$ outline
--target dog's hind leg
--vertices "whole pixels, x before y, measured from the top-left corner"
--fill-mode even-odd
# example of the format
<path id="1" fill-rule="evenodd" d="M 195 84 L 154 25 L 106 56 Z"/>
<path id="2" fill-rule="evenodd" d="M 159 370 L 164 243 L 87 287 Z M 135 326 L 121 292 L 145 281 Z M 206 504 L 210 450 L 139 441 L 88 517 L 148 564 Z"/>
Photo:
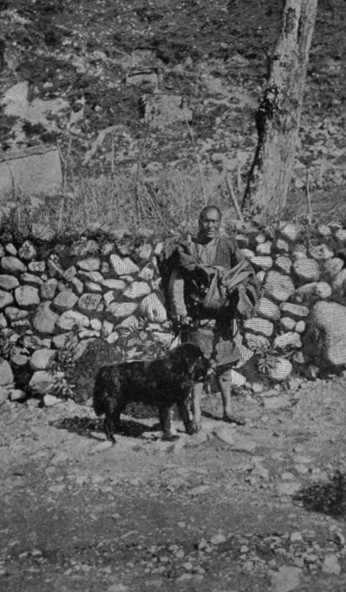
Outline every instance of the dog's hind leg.
<path id="1" fill-rule="evenodd" d="M 114 445 L 116 442 L 116 441 L 113 434 L 113 424 L 112 417 L 107 415 L 106 416 L 104 422 L 104 431 L 108 440 L 110 440 Z"/>
<path id="2" fill-rule="evenodd" d="M 160 425 L 163 433 L 162 440 L 167 441 L 174 441 L 180 438 L 178 436 L 173 434 L 171 428 L 171 423 L 172 407 L 159 407 L 159 415 Z"/>

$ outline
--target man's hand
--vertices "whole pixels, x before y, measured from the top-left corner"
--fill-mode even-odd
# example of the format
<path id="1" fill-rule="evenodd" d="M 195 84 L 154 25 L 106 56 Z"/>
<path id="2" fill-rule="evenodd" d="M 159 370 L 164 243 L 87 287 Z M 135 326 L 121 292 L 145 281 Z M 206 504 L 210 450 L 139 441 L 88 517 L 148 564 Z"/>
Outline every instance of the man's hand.
<path id="1" fill-rule="evenodd" d="M 185 327 L 186 326 L 191 326 L 192 322 L 193 322 L 191 317 L 187 315 L 185 316 L 180 316 L 178 320 L 181 326 Z"/>

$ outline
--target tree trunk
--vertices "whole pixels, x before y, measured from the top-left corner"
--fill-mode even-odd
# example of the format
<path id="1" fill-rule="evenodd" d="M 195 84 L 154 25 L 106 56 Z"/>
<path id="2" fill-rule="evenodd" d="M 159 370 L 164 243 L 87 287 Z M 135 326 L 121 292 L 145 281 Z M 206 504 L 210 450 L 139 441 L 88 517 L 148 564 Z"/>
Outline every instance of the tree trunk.
<path id="1" fill-rule="evenodd" d="M 247 207 L 253 214 L 268 211 L 277 215 L 285 207 L 295 154 L 301 117 L 303 93 L 310 48 L 317 8 L 317 0 L 286 0 L 281 31 L 270 61 L 268 81 L 265 92 L 256 115 L 258 141 L 254 158 L 249 174 L 243 200 L 242 207 Z"/>

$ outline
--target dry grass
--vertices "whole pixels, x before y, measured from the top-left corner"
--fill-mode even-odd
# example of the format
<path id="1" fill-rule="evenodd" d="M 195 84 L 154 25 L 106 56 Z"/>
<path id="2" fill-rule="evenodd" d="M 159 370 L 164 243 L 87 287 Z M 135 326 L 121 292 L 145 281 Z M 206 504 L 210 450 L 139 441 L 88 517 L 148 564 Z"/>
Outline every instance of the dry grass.
<path id="1" fill-rule="evenodd" d="M 40 223 L 50 228 L 60 237 L 73 234 L 81 234 L 92 229 L 107 233 L 112 231 L 126 229 L 133 234 L 144 228 L 162 233 L 179 228 L 187 228 L 194 224 L 202 207 L 207 203 L 214 203 L 221 206 L 223 190 L 219 176 L 215 176 L 211 179 L 205 180 L 202 193 L 199 171 L 195 170 L 184 173 L 171 168 L 152 175 L 137 174 L 130 176 L 114 174 L 106 175 L 96 178 L 73 178 L 71 182 L 66 183 L 64 195 L 53 198 L 39 199 L 21 195 L 11 200 L 11 212 L 6 218 L 7 226 L 22 236 L 30 236 L 33 224 Z"/>
<path id="2" fill-rule="evenodd" d="M 66 184 L 64 194 L 55 198 L 38 199 L 25 196 L 18 196 L 10 202 L 11 210 L 6 216 L 2 227 L 21 237 L 31 236 L 33 224 L 41 223 L 45 227 L 51 229 L 57 237 L 62 238 L 67 235 L 79 235 L 84 233 L 97 231 L 106 234 L 125 229 L 130 233 L 136 235 L 144 229 L 148 229 L 160 235 L 173 231 L 194 229 L 200 210 L 207 203 L 212 203 L 227 211 L 227 220 L 237 218 L 237 214 L 229 194 L 224 177 L 220 174 L 204 180 L 202 192 L 200 171 L 196 169 L 184 172 L 169 168 L 150 175 L 145 175 L 140 171 L 131 176 L 116 174 L 105 175 L 98 178 L 74 178 Z M 310 208 L 305 192 L 290 195 L 287 207 L 281 218 L 285 220 L 299 220 L 312 218 L 312 223 L 323 223 L 336 222 L 346 226 L 346 212 L 345 187 L 332 190 L 311 193 Z M 281 221 L 267 214 L 257 221 L 261 227 L 275 226 Z M 9 212 L 9 201 L 3 204 Z"/>

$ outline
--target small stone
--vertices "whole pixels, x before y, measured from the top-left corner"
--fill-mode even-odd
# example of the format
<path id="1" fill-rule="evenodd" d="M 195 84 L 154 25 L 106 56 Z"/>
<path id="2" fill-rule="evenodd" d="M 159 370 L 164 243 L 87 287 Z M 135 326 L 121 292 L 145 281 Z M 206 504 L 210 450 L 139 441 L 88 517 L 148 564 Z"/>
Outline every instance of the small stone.
<path id="1" fill-rule="evenodd" d="M 162 323 L 167 321 L 167 312 L 164 306 L 161 301 L 156 294 L 152 293 L 145 297 L 141 302 L 139 307 L 139 311 L 141 315 L 151 322 L 157 322 Z"/>
<path id="2" fill-rule="evenodd" d="M 329 226 L 325 225 L 320 225 L 317 229 L 317 231 L 320 235 L 321 236 L 325 238 L 330 237 L 332 234 L 332 232 Z"/>
<path id="3" fill-rule="evenodd" d="M 299 334 L 303 334 L 305 332 L 306 328 L 306 324 L 303 320 L 297 322 L 294 329 L 295 329 L 295 333 L 296 332 Z"/>
<path id="4" fill-rule="evenodd" d="M 0 406 L 2 406 L 9 398 L 9 391 L 6 387 L 2 386 L 0 386 Z"/>
<path id="5" fill-rule="evenodd" d="M 228 427 L 221 427 L 223 428 L 218 428 L 213 432 L 215 436 L 219 438 L 219 439 L 227 444 L 234 445 L 235 439 L 235 437 L 234 428 Z"/>
<path id="6" fill-rule="evenodd" d="M 138 278 L 146 282 L 150 282 L 153 278 L 154 274 L 154 270 L 147 266 L 142 269 L 138 275 Z"/>
<path id="7" fill-rule="evenodd" d="M 300 336 L 298 333 L 292 332 L 288 332 L 284 334 L 277 336 L 274 340 L 274 347 L 284 350 L 289 347 L 293 348 L 300 349 L 302 345 L 301 341 Z"/>
<path id="8" fill-rule="evenodd" d="M 11 294 L 8 291 L 0 290 L 0 309 L 4 308 L 8 306 L 13 303 L 13 298 Z"/>
<path id="9" fill-rule="evenodd" d="M 99 270 L 100 266 L 101 263 L 99 258 L 97 257 L 91 257 L 86 259 L 80 260 L 77 263 L 77 267 L 82 270 L 89 271 L 95 271 Z"/>
<path id="10" fill-rule="evenodd" d="M 215 534 L 210 540 L 210 542 L 211 544 L 216 546 L 220 544 L 224 543 L 228 540 L 227 539 L 223 534 L 219 533 Z"/>
<path id="11" fill-rule="evenodd" d="M 13 243 L 9 243 L 5 245 L 5 251 L 10 255 L 16 256 L 17 254 L 17 250 Z"/>
<path id="12" fill-rule="evenodd" d="M 111 254 L 110 257 L 110 262 L 111 266 L 115 273 L 119 276 L 124 276 L 130 274 L 136 273 L 139 271 L 139 267 L 128 257 L 122 258 L 115 254 Z"/>
<path id="13" fill-rule="evenodd" d="M 20 279 L 21 283 L 24 284 L 32 284 L 36 286 L 40 286 L 43 284 L 43 280 L 39 277 L 34 274 L 29 273 L 25 272 L 26 273 L 21 274 Z"/>
<path id="14" fill-rule="evenodd" d="M 279 382 L 286 380 L 291 375 L 293 368 L 291 363 L 288 359 L 277 357 L 275 360 L 274 365 L 268 368 L 268 376 L 273 380 Z M 282 396 L 282 400 L 283 398 L 285 396 Z"/>
<path id="15" fill-rule="evenodd" d="M 22 245 L 19 250 L 18 254 L 20 258 L 26 261 L 31 261 L 35 258 L 37 254 L 36 250 L 34 246 L 30 241 L 26 240 Z"/>
<path id="16" fill-rule="evenodd" d="M 287 223 L 285 224 L 283 223 L 280 228 L 280 235 L 285 239 L 293 242 L 297 240 L 299 233 L 299 229 L 297 225 L 292 223 Z"/>
<path id="17" fill-rule="evenodd" d="M 305 258 L 295 261 L 293 265 L 293 269 L 298 278 L 305 283 L 318 281 L 320 276 L 320 271 L 318 263 L 314 259 Z"/>
<path id="18" fill-rule="evenodd" d="M 39 293 L 37 288 L 29 285 L 23 285 L 25 286 L 20 286 L 15 289 L 15 298 L 18 305 L 22 307 L 28 307 L 37 306 L 40 302 Z"/>
<path id="19" fill-rule="evenodd" d="M 112 344 L 116 342 L 119 338 L 119 334 L 115 331 L 116 332 L 113 332 L 109 335 L 106 337 L 106 341 L 110 344 Z"/>
<path id="20" fill-rule="evenodd" d="M 1 260 L 1 264 L 3 272 L 8 272 L 17 275 L 26 271 L 26 266 L 21 260 L 16 257 L 12 256 L 4 256 Z"/>
<path id="21" fill-rule="evenodd" d="M 27 397 L 25 392 L 19 389 L 14 389 L 10 391 L 10 395 L 9 397 L 12 402 L 21 402 L 27 399 L 25 398 Z"/>
<path id="22" fill-rule="evenodd" d="M 299 491 L 300 487 L 300 483 L 293 481 L 284 481 L 277 484 L 277 490 L 279 494 L 280 495 L 287 496 L 291 496 L 295 494 Z"/>
<path id="23" fill-rule="evenodd" d="M 261 269 L 266 271 L 270 269 L 273 265 L 273 260 L 271 257 L 267 256 L 252 256 L 250 260 L 252 265 L 257 269 Z"/>
<path id="24" fill-rule="evenodd" d="M 287 566 L 281 566 L 278 571 L 270 571 L 269 575 L 271 582 L 271 592 L 289 592 L 296 589 L 299 585 L 302 572 L 302 570 L 297 567 Z"/>
<path id="25" fill-rule="evenodd" d="M 272 241 L 266 241 L 263 243 L 261 243 L 256 246 L 256 253 L 261 256 L 269 255 L 271 254 L 272 246 Z"/>
<path id="26" fill-rule="evenodd" d="M 333 286 L 334 290 L 335 290 L 342 293 L 342 295 L 345 291 L 346 285 L 346 269 L 342 269 L 339 273 L 336 274 L 333 281 Z"/>
<path id="27" fill-rule="evenodd" d="M 43 402 L 45 406 L 46 407 L 50 407 L 62 402 L 62 399 L 60 399 L 54 396 L 49 394 L 45 394 L 43 398 Z"/>
<path id="28" fill-rule="evenodd" d="M 290 406 L 290 400 L 289 396 L 285 395 L 279 395 L 281 396 L 276 396 L 266 397 L 264 400 L 264 406 L 266 410 L 282 409 L 287 407 Z"/>
<path id="29" fill-rule="evenodd" d="M 251 331 L 257 334 L 263 335 L 267 337 L 271 336 L 274 330 L 273 324 L 268 320 L 261 318 L 253 318 L 251 319 L 246 319 L 243 324 L 245 330 Z"/>
<path id="30" fill-rule="evenodd" d="M 30 361 L 30 365 L 33 370 L 45 370 L 48 368 L 51 361 L 55 354 L 55 350 L 45 349 L 40 349 L 35 351 L 31 357 Z"/>
<path id="31" fill-rule="evenodd" d="M 77 294 L 80 295 L 83 293 L 84 287 L 83 283 L 79 278 L 75 277 L 71 282 L 71 285 L 74 289 Z"/>
<path id="32" fill-rule="evenodd" d="M 46 264 L 45 261 L 32 261 L 28 263 L 28 268 L 31 273 L 44 273 L 46 268 Z"/>
<path id="33" fill-rule="evenodd" d="M 138 303 L 129 303 L 131 302 L 125 303 L 111 302 L 107 307 L 107 312 L 112 315 L 117 319 L 119 319 L 123 317 L 127 317 L 133 314 L 138 307 Z"/>
<path id="34" fill-rule="evenodd" d="M 53 254 L 48 259 L 47 266 L 48 264 L 48 269 L 50 277 L 62 277 L 64 272 L 60 264 L 60 262 L 58 256 Z"/>
<path id="35" fill-rule="evenodd" d="M 289 274 L 292 266 L 292 263 L 290 258 L 285 256 L 278 256 L 275 260 L 275 267 L 276 267 L 281 271 L 286 274 Z"/>
<path id="36" fill-rule="evenodd" d="M 346 229 L 340 228 L 335 232 L 335 237 L 339 242 L 344 243 L 346 242 Z"/>
<path id="37" fill-rule="evenodd" d="M 257 394 L 262 393 L 264 389 L 264 386 L 262 384 L 258 383 L 252 383 L 251 387 L 252 391 L 253 392 Z"/>
<path id="38" fill-rule="evenodd" d="M 267 295 L 275 300 L 283 302 L 289 299 L 289 297 L 293 294 L 295 290 L 294 285 L 290 277 L 279 273 L 275 271 L 269 271 L 267 275 L 264 288 Z"/>
<path id="39" fill-rule="evenodd" d="M 333 257 L 325 262 L 324 265 L 324 270 L 332 279 L 336 277 L 341 271 L 344 267 L 344 260 L 338 257 Z"/>
<path id="40" fill-rule="evenodd" d="M 133 283 L 124 290 L 123 294 L 124 298 L 132 299 L 141 298 L 146 295 L 150 294 L 151 290 L 149 286 L 146 282 L 140 282 L 134 281 Z"/>
<path id="41" fill-rule="evenodd" d="M 78 298 L 76 294 L 70 290 L 65 290 L 61 292 L 55 297 L 55 298 L 53 302 L 55 307 L 62 311 L 66 311 L 71 309 L 74 307 L 78 300 Z"/>
<path id="42" fill-rule="evenodd" d="M 0 357 L 0 386 L 4 386 L 12 384 L 14 380 L 14 376 L 12 371 L 11 366 L 8 361 L 3 358 Z"/>
<path id="43" fill-rule="evenodd" d="M 74 266 L 70 266 L 69 268 L 65 270 L 63 274 L 63 278 L 66 282 L 70 282 L 73 280 L 77 273 L 76 267 Z"/>
<path id="44" fill-rule="evenodd" d="M 73 310 L 69 310 L 64 312 L 58 319 L 56 323 L 57 327 L 63 330 L 67 331 L 71 331 L 74 327 L 78 327 L 80 329 L 89 327 L 89 319 L 83 314 Z"/>
<path id="45" fill-rule="evenodd" d="M 96 311 L 102 299 L 102 295 L 100 294 L 89 292 L 91 293 L 86 293 L 81 296 L 78 300 L 78 306 L 80 310 L 88 312 L 91 311 Z"/>
<path id="46" fill-rule="evenodd" d="M 150 243 L 145 243 L 136 249 L 136 254 L 141 260 L 146 262 L 149 261 L 153 249 Z"/>
<path id="47" fill-rule="evenodd" d="M 281 317 L 280 322 L 280 324 L 285 331 L 291 331 L 295 328 L 296 322 L 295 320 L 289 317 Z"/>
<path id="48" fill-rule="evenodd" d="M 115 279 L 104 279 L 101 283 L 106 289 L 113 290 L 121 292 L 125 289 L 126 285 L 126 284 L 123 280 Z"/>
<path id="49" fill-rule="evenodd" d="M 280 316 L 280 310 L 278 306 L 273 302 L 264 296 L 260 298 L 258 303 L 256 307 L 256 311 L 258 315 L 266 319 L 273 320 L 278 320 Z"/>
<path id="50" fill-rule="evenodd" d="M 270 346 L 270 342 L 265 336 L 261 335 L 255 335 L 251 333 L 245 333 L 244 337 L 245 339 L 246 344 L 249 349 L 254 351 L 264 349 L 268 349 Z"/>
<path id="51" fill-rule="evenodd" d="M 264 244 L 266 241 L 266 235 L 263 233 L 261 233 L 255 236 L 255 242 L 258 244 L 256 245 Z"/>
<path id="52" fill-rule="evenodd" d="M 58 280 L 54 278 L 51 278 L 41 285 L 40 290 L 40 294 L 41 298 L 49 300 L 53 300 L 55 296 L 57 290 L 58 284 Z"/>
<path id="53" fill-rule="evenodd" d="M 50 334 L 54 333 L 55 325 L 59 317 L 59 315 L 54 312 L 50 309 L 50 302 L 44 302 L 39 305 L 33 318 L 32 322 L 33 326 L 39 333 L 46 334 Z"/>
<path id="54" fill-rule="evenodd" d="M 322 565 L 322 572 L 325 573 L 339 575 L 341 572 L 341 566 L 340 564 L 337 556 L 333 554 L 331 554 L 326 556 Z"/>
<path id="55" fill-rule="evenodd" d="M 14 289 L 19 286 L 19 282 L 17 278 L 17 277 L 10 275 L 2 274 L 4 275 L 0 275 L 0 289 L 8 291 L 10 291 Z"/>
<path id="56" fill-rule="evenodd" d="M 54 383 L 54 377 L 51 373 L 44 370 L 34 372 L 32 376 L 29 383 L 29 388 L 34 392 L 38 394 L 43 395 L 47 394 L 50 389 Z"/>
<path id="57" fill-rule="evenodd" d="M 308 316 L 309 312 L 309 308 L 305 306 L 286 302 L 280 305 L 280 311 L 286 315 L 290 315 L 295 318 L 304 318 Z"/>
<path id="58" fill-rule="evenodd" d="M 326 245 L 325 244 L 321 244 L 310 248 L 309 253 L 312 258 L 318 261 L 325 261 L 332 258 L 334 254 L 332 250 Z"/>
<path id="59" fill-rule="evenodd" d="M 306 300 L 312 297 L 316 297 L 318 298 L 325 299 L 329 298 L 332 294 L 332 288 L 328 283 L 324 282 L 311 282 L 300 287 L 296 290 L 295 295 L 296 299 L 300 301 Z"/>
<path id="60" fill-rule="evenodd" d="M 282 239 L 277 239 L 276 244 L 276 249 L 279 251 L 288 252 L 289 250 L 289 244 L 286 240 Z"/>

